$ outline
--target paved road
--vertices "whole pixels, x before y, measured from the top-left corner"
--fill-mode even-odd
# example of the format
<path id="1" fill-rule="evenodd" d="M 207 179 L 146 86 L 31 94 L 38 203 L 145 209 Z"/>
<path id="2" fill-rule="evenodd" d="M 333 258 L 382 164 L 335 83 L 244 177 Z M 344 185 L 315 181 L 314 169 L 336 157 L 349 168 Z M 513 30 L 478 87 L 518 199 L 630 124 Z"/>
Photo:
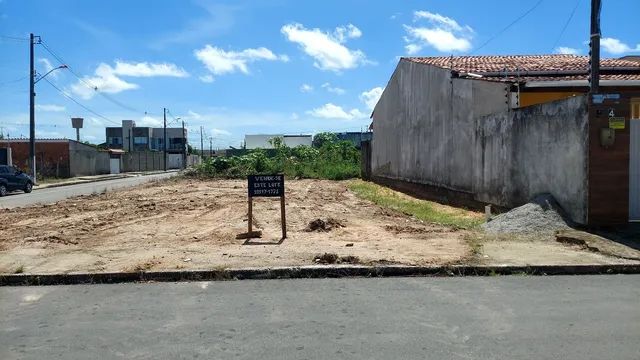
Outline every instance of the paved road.
<path id="1" fill-rule="evenodd" d="M 88 183 L 35 190 L 29 194 L 25 194 L 21 192 L 16 192 L 4 197 L 0 198 L 0 208 L 12 208 L 26 206 L 36 204 L 51 203 L 75 196 L 109 191 L 120 188 L 130 187 L 154 180 L 167 178 L 176 175 L 176 172 L 163 173 L 150 175 L 144 175 L 133 177 Z"/>
<path id="2" fill-rule="evenodd" d="M 640 275 L 614 275 L 609 276 L 519 277 L 325 279 L 95 285 L 0 288 L 0 359 L 193 359 L 473 359 L 640 359 Z"/>

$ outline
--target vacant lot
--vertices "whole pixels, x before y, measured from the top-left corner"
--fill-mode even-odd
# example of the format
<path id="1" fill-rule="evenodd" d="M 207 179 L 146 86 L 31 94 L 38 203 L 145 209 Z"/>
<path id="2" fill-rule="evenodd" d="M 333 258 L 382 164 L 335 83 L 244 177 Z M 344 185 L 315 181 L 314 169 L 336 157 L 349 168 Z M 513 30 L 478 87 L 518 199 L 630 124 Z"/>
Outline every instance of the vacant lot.
<path id="1" fill-rule="evenodd" d="M 249 241 L 236 239 L 236 235 L 247 231 L 247 210 L 246 181 L 178 179 L 154 183 L 131 189 L 70 199 L 49 205 L 0 211 L 0 273 L 40 273 L 89 271 L 154 270 L 187 268 L 200 269 L 227 267 L 295 265 L 313 264 L 315 254 L 334 253 L 340 256 L 355 256 L 364 263 L 445 264 L 463 261 L 472 255 L 465 237 L 469 232 L 445 226 L 428 224 L 397 211 L 385 209 L 358 197 L 347 188 L 348 182 L 317 180 L 289 180 L 286 185 L 286 199 L 288 238 L 279 245 L 272 245 L 280 240 L 279 200 L 263 198 L 254 200 L 254 228 L 264 231 L 262 238 Z M 308 224 L 317 219 L 332 220 L 334 227 L 330 230 L 307 231 Z M 467 212 L 469 217 L 476 218 L 481 214 Z"/>
<path id="2" fill-rule="evenodd" d="M 527 265 L 532 264 L 595 264 L 628 263 L 633 261 L 558 243 L 554 237 L 530 236 L 490 236 L 483 234 L 477 225 L 482 222 L 483 214 L 420 200 L 373 184 L 360 181 L 294 180 L 286 182 L 286 199 L 288 238 L 281 242 L 279 199 L 259 198 L 254 201 L 254 230 L 262 230 L 262 238 L 247 240 L 235 238 L 247 230 L 247 198 L 246 180 L 202 180 L 178 178 L 120 191 L 75 198 L 48 205 L 0 211 L 0 273 L 52 273 L 226 268 L 255 266 L 260 267 L 316 264 L 316 255 L 334 254 L 348 262 L 379 264 L 397 263 L 415 265 L 467 263 Z M 326 228 L 309 231 L 309 224 Z M 331 261 L 335 255 L 325 257 Z"/>

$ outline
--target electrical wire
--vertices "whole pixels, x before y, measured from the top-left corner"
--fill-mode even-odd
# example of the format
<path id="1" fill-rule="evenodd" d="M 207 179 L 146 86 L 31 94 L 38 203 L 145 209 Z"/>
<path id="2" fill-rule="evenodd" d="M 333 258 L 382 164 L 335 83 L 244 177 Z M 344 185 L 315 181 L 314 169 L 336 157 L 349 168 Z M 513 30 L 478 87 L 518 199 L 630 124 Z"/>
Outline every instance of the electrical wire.
<path id="1" fill-rule="evenodd" d="M 539 6 L 544 0 L 539 0 L 536 4 L 525 12 L 510 23 L 509 24 L 487 40 L 481 45 L 472 51 L 475 53 L 481 49 L 496 38 L 502 34 L 507 30 L 525 17 Z"/>
<path id="2" fill-rule="evenodd" d="M 28 38 L 24 38 L 12 36 L 4 35 L 0 35 L 0 38 L 6 40 L 16 41 L 21 42 L 28 42 L 31 40 Z"/>
<path id="3" fill-rule="evenodd" d="M 131 106 L 125 104 L 117 100 L 112 97 L 101 91 L 97 85 L 88 80 L 81 76 L 59 55 L 48 46 L 45 42 L 41 41 L 40 43 L 46 51 L 50 53 L 58 62 L 67 66 L 67 70 L 73 75 L 84 85 L 88 88 L 94 91 L 110 102 L 126 110 L 133 112 L 139 113 L 143 113 L 147 116 L 150 113 L 141 111 Z"/>
<path id="4" fill-rule="evenodd" d="M 572 19 L 576 12 L 581 0 L 577 0 L 575 5 L 569 17 L 565 23 L 561 31 L 556 40 L 551 48 L 551 51 L 554 51 L 559 42 Z"/>
<path id="5" fill-rule="evenodd" d="M 47 79 L 48 78 L 43 78 L 43 79 L 59 92 L 62 95 L 82 108 L 96 116 L 107 121 L 116 125 L 120 125 L 120 124 L 100 114 L 84 105 L 63 91 L 54 84 Z"/>
<path id="6" fill-rule="evenodd" d="M 21 81 L 29 78 L 29 75 L 27 75 L 18 79 L 8 81 L 0 83 L 0 87 L 3 86 L 14 83 L 19 82 Z"/>

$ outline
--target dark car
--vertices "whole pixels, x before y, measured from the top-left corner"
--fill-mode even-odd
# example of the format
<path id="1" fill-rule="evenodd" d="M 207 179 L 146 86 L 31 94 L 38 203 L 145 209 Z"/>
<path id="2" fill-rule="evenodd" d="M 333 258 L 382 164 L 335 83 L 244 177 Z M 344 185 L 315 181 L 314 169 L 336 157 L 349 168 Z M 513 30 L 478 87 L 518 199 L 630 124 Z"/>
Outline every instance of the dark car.
<path id="1" fill-rule="evenodd" d="M 0 165 L 0 197 L 5 196 L 8 192 L 16 190 L 21 190 L 26 193 L 30 193 L 33 188 L 33 179 L 28 175 L 24 173 L 20 170 L 12 166 L 4 165 Z"/>

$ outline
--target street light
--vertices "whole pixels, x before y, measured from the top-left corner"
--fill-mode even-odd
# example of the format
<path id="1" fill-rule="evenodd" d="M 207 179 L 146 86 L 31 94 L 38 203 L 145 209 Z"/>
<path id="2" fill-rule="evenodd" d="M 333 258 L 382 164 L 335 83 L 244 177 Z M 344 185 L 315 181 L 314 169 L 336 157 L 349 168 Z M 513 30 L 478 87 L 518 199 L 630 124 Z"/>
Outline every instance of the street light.
<path id="1" fill-rule="evenodd" d="M 35 80 L 34 83 L 35 84 L 37 83 L 51 73 L 56 70 L 61 69 L 65 69 L 69 67 L 66 65 L 61 65 L 57 67 L 50 70 L 46 73 Z"/>
<path id="2" fill-rule="evenodd" d="M 37 183 L 36 170 L 36 162 L 35 139 L 35 84 L 44 78 L 55 70 L 68 68 L 68 65 L 61 65 L 48 71 L 48 72 L 36 79 L 36 73 L 34 69 L 33 52 L 33 34 L 31 34 L 30 71 L 31 74 L 30 79 L 30 152 L 30 159 L 31 175 L 32 175 L 34 184 Z"/>

